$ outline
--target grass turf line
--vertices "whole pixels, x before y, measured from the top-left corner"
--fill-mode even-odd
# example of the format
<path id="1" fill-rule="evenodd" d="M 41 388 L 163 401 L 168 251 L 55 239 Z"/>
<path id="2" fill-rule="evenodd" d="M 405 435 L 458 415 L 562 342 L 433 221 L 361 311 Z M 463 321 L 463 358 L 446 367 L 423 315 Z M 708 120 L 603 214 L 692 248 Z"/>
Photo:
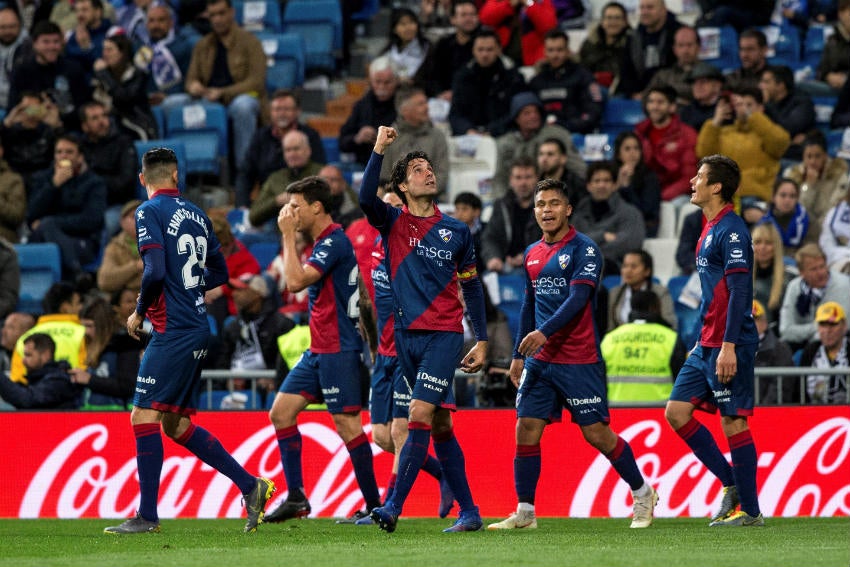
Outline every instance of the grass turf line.
<path id="1" fill-rule="evenodd" d="M 751 567 L 814 566 L 846 566 L 850 563 L 849 518 L 768 518 L 766 528 L 707 528 L 708 519 L 657 519 L 650 529 L 629 530 L 629 519 L 581 519 L 541 518 L 539 529 L 450 534 L 440 533 L 451 521 L 431 519 L 401 519 L 396 533 L 386 534 L 374 526 L 338 525 L 326 518 L 262 525 L 256 534 L 241 534 L 244 520 L 163 520 L 162 533 L 124 536 L 102 534 L 103 527 L 116 523 L 108 520 L 0 520 L 0 567 L 59 566 L 65 567 L 102 566 L 210 567 L 214 565 L 257 567 L 268 565 L 302 566 L 437 567 L 563 566 L 606 567 L 614 565 L 636 567 L 734 565 Z"/>

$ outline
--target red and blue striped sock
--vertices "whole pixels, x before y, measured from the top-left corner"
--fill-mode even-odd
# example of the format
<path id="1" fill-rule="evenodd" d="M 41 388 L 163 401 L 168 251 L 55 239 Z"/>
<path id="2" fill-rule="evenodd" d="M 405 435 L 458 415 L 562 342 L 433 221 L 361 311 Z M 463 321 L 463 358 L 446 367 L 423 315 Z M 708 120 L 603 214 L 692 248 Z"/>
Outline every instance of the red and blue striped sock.
<path id="1" fill-rule="evenodd" d="M 728 438 L 733 466 L 732 468 L 735 482 L 741 504 L 741 509 L 752 517 L 759 516 L 760 510 L 757 494 L 756 478 L 757 464 L 757 454 L 750 430 L 745 430 Z"/>
<path id="2" fill-rule="evenodd" d="M 461 512 L 477 512 L 478 510 L 474 503 L 465 470 L 465 457 L 452 429 L 449 430 L 433 436 L 435 450 L 442 472 L 458 503 Z"/>
<path id="3" fill-rule="evenodd" d="M 723 486 L 731 486 L 736 483 L 731 467 L 721 452 L 710 432 L 698 420 L 692 418 L 675 432 L 688 444 L 694 454 L 721 482 Z"/>
<path id="4" fill-rule="evenodd" d="M 249 494 L 256 487 L 256 477 L 248 473 L 223 447 L 217 438 L 202 427 L 191 424 L 185 433 L 175 440 L 179 444 L 183 445 L 205 463 L 229 478 L 236 484 L 242 494 Z"/>
<path id="5" fill-rule="evenodd" d="M 616 446 L 611 452 L 606 455 L 615 470 L 619 475 L 629 486 L 634 491 L 640 489 L 645 483 L 644 479 L 637 465 L 632 451 L 630 446 L 623 438 L 618 436 Z"/>
<path id="6" fill-rule="evenodd" d="M 394 492 L 397 479 L 397 473 L 392 473 L 388 479 L 387 488 L 386 492 L 384 496 L 384 502 L 385 502 L 391 499 Z"/>
<path id="7" fill-rule="evenodd" d="M 420 422 L 410 421 L 408 425 L 408 437 L 401 451 L 395 489 L 391 498 L 385 504 L 392 507 L 395 513 L 400 514 L 406 499 L 424 462 L 430 443 L 431 426 Z"/>
<path id="8" fill-rule="evenodd" d="M 422 470 L 439 481 L 442 477 L 442 470 L 439 461 L 432 455 L 428 454 L 422 466 Z"/>
<path id="9" fill-rule="evenodd" d="M 301 490 L 304 485 L 303 479 L 301 455 L 302 451 L 302 438 L 298 429 L 297 425 L 275 430 L 281 457 L 282 466 L 288 490 L 291 497 L 295 490 Z"/>
<path id="10" fill-rule="evenodd" d="M 362 493 L 368 510 L 380 506 L 381 502 L 373 467 L 373 457 L 370 444 L 365 433 L 361 432 L 362 433 L 350 441 L 346 445 L 358 484 Z"/>
<path id="11" fill-rule="evenodd" d="M 514 476 L 515 486 L 518 502 L 528 503 L 533 505 L 535 500 L 536 490 L 540 475 L 541 469 L 541 452 L 540 443 L 533 445 L 517 445 L 514 462 Z"/>
<path id="12" fill-rule="evenodd" d="M 136 443 L 137 461 L 140 489 L 140 503 L 138 513 L 146 520 L 154 522 L 159 521 L 157 507 L 160 478 L 163 462 L 163 445 L 159 422 L 141 424 L 133 426 Z"/>

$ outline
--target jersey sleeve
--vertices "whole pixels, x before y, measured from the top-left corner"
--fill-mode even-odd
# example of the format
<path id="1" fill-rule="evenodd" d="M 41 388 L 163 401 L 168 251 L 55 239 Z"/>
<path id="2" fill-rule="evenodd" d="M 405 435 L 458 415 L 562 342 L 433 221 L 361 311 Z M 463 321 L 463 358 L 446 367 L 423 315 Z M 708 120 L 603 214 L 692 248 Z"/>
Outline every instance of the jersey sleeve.
<path id="1" fill-rule="evenodd" d="M 584 284 L 589 285 L 594 288 L 598 287 L 600 280 L 604 261 L 598 246 L 589 242 L 576 248 L 576 258 L 573 259 L 573 269 L 570 280 L 570 285 L 579 284 Z M 559 257 L 559 263 L 565 266 L 565 262 Z"/>
<path id="2" fill-rule="evenodd" d="M 335 244 L 339 237 L 338 235 L 330 235 L 320 240 L 315 243 L 310 257 L 306 260 L 306 264 L 310 265 L 323 274 L 327 274 L 340 259 L 344 251 L 343 247 Z"/>
<path id="3" fill-rule="evenodd" d="M 748 263 L 748 257 L 751 247 L 748 234 L 743 234 L 733 231 L 723 232 L 721 249 L 723 256 L 724 273 L 727 274 L 741 272 L 749 272 Z"/>
<path id="4" fill-rule="evenodd" d="M 473 243 L 471 233 L 467 228 L 464 232 L 465 241 L 466 243 L 461 260 L 458 264 L 458 279 L 462 282 L 478 277 L 477 268 L 476 252 Z"/>
<path id="5" fill-rule="evenodd" d="M 136 227 L 138 247 L 140 252 L 153 247 L 164 248 L 164 232 L 161 226 L 159 216 L 152 207 L 147 207 L 143 205 L 136 210 Z"/>

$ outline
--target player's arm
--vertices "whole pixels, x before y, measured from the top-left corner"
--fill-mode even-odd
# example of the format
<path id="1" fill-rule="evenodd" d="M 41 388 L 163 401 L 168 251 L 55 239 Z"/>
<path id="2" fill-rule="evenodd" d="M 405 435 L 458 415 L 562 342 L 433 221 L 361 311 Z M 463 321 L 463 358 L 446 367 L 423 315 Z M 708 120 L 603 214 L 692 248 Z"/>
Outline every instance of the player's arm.
<path id="1" fill-rule="evenodd" d="M 521 374 L 524 367 L 524 355 L 519 352 L 519 347 L 524 337 L 534 329 L 535 319 L 535 301 L 534 288 L 531 281 L 526 271 L 526 278 L 525 291 L 519 314 L 519 324 L 515 340 L 515 344 L 509 371 L 510 378 L 515 387 L 519 387 Z"/>
<path id="2" fill-rule="evenodd" d="M 162 247 L 156 246 L 150 246 L 141 251 L 144 267 L 141 283 L 141 287 L 137 304 L 136 313 L 143 318 L 147 310 L 157 299 L 162 293 L 166 273 L 165 258 L 165 253 Z"/>
<path id="3" fill-rule="evenodd" d="M 395 129 L 381 125 L 378 130 L 377 139 L 364 173 L 359 194 L 359 201 L 361 208 L 371 224 L 377 228 L 383 227 L 386 222 L 389 205 L 377 197 L 377 191 L 380 179 L 380 172 L 382 168 L 384 151 L 398 137 Z"/>
<path id="4" fill-rule="evenodd" d="M 517 349 L 519 353 L 525 356 L 530 356 L 536 353 L 545 343 L 552 334 L 564 327 L 577 315 L 584 309 L 590 299 L 593 289 L 591 284 L 583 282 L 573 282 L 570 286 L 570 293 L 566 301 L 564 301 L 551 317 L 545 321 L 539 328 L 525 335 Z"/>
<path id="5" fill-rule="evenodd" d="M 208 256 L 205 261 L 204 272 L 204 291 L 210 290 L 225 284 L 228 280 L 228 270 L 224 256 L 219 250 Z"/>
<path id="6" fill-rule="evenodd" d="M 748 286 L 751 276 L 749 271 L 745 270 L 728 271 L 725 276 L 727 287 L 729 291 L 729 304 L 727 313 L 726 326 L 723 340 L 716 364 L 716 370 L 718 378 L 721 383 L 726 383 L 732 380 L 737 371 L 737 359 L 735 353 L 735 347 L 740 339 L 740 332 L 743 326 L 744 317 L 752 310 L 752 304 L 747 292 Z"/>
<path id="7" fill-rule="evenodd" d="M 479 371 L 487 360 L 488 343 L 484 294 L 483 287 L 474 266 L 464 273 L 460 274 L 461 289 L 477 342 L 467 354 L 461 362 L 461 368 L 464 372 L 471 373 Z"/>
<path id="8" fill-rule="evenodd" d="M 359 297 L 358 304 L 360 313 L 359 322 L 361 333 L 369 346 L 370 351 L 374 360 L 378 345 L 378 335 L 377 324 L 372 302 L 365 284 L 363 280 L 362 275 L 358 275 L 358 283 Z"/>

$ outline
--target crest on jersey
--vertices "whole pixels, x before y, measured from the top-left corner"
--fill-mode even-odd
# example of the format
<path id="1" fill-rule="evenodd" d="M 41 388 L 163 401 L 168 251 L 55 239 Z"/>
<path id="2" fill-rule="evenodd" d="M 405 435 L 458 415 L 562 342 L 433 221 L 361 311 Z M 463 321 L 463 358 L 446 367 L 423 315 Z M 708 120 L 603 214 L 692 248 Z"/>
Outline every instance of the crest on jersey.
<path id="1" fill-rule="evenodd" d="M 323 242 L 323 245 L 327 246 L 331 246 L 333 243 L 332 239 L 329 237 L 330 238 L 326 238 Z"/>
<path id="2" fill-rule="evenodd" d="M 568 254 L 562 254 L 558 256 L 558 262 L 561 269 L 565 269 L 569 263 L 570 261 L 570 255 Z"/>
<path id="3" fill-rule="evenodd" d="M 730 234 L 730 242 L 735 243 L 741 242 L 740 241 L 738 233 L 734 233 L 734 232 Z"/>
<path id="4" fill-rule="evenodd" d="M 586 255 L 589 256 L 595 256 L 595 252 L 594 248 L 589 246 L 589 247 L 586 248 Z"/>
<path id="5" fill-rule="evenodd" d="M 142 209 L 138 209 L 136 214 L 137 220 L 143 220 L 144 218 L 144 212 Z"/>
<path id="6" fill-rule="evenodd" d="M 448 243 L 451 240 L 452 236 L 452 232 L 448 229 L 441 229 L 437 232 L 443 241 Z"/>

